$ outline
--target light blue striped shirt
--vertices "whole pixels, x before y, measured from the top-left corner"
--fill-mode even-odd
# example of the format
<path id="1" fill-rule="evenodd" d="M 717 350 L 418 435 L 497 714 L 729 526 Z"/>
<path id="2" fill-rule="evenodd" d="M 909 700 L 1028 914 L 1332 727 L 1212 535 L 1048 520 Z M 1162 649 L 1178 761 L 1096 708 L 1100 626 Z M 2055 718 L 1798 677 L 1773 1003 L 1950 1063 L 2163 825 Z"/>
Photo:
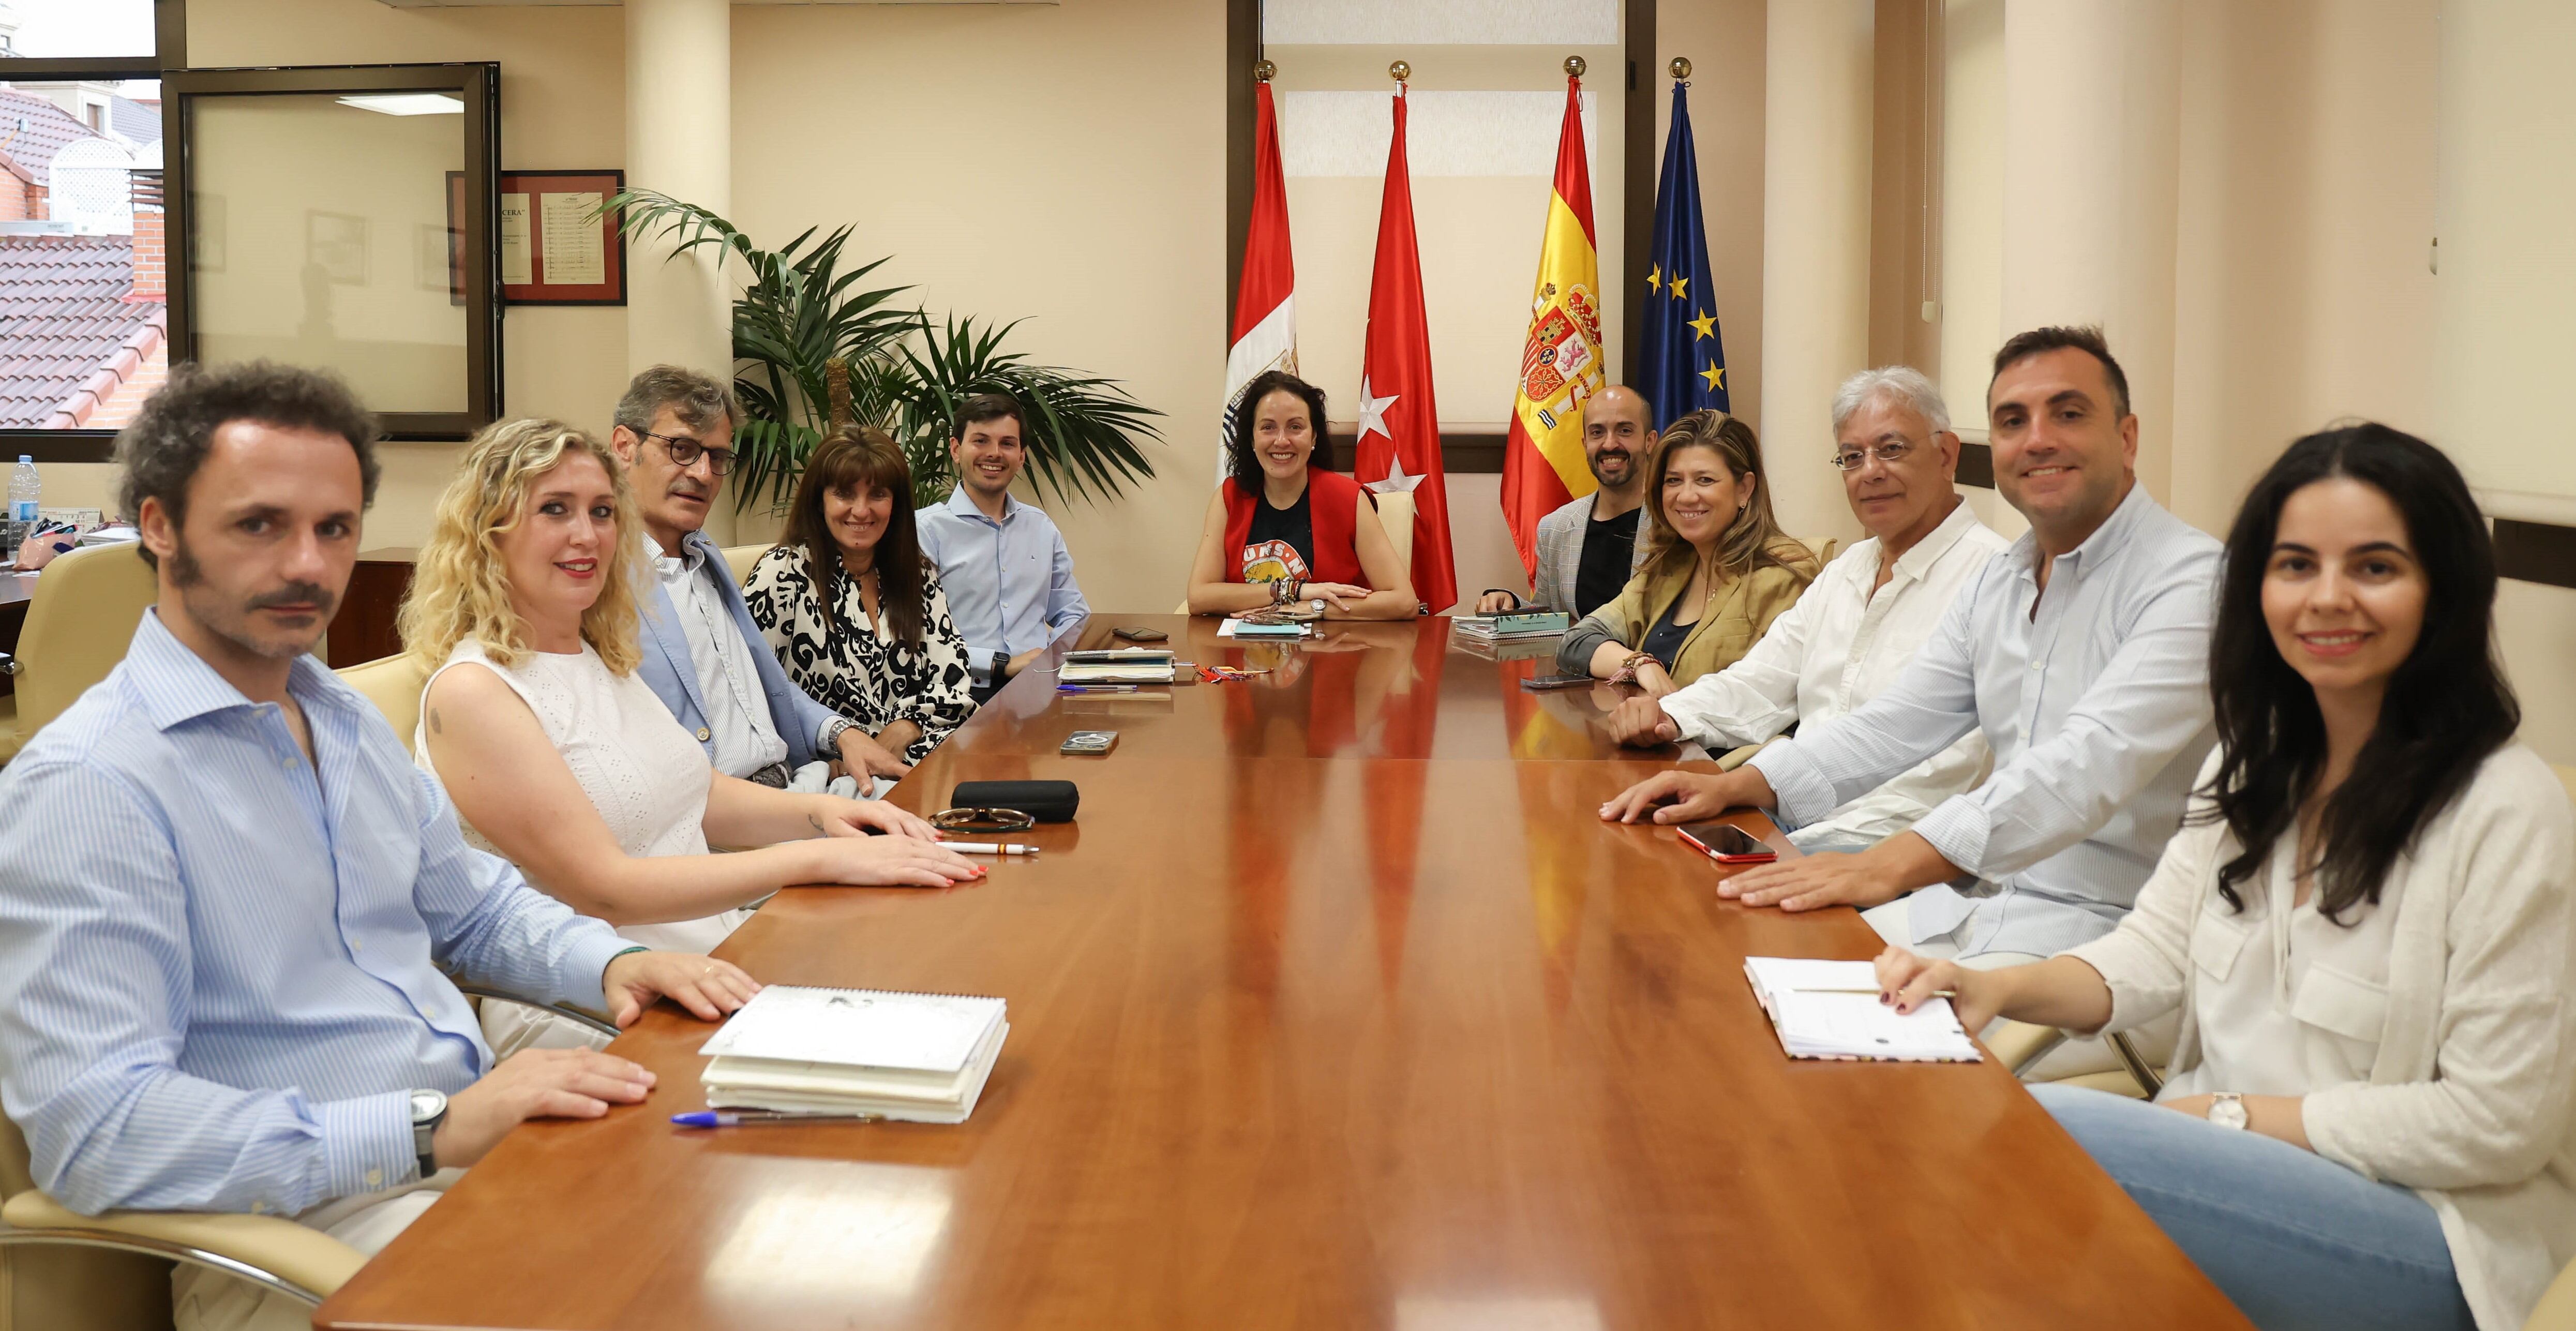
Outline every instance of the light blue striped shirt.
<path id="1" fill-rule="evenodd" d="M 961 482 L 945 503 L 919 509 L 915 518 L 922 551 L 937 566 L 953 622 L 967 644 L 972 673 L 979 682 L 986 682 L 992 658 L 1047 646 L 1090 614 L 1074 574 L 1072 558 L 1058 528 L 1044 512 L 1007 495 L 1002 522 L 985 516 Z"/>
<path id="2" fill-rule="evenodd" d="M 289 687 L 308 721 L 315 758 L 307 761 L 277 704 L 252 704 L 147 613 L 121 665 L 38 735 L 0 777 L 0 1099 L 28 1138 L 38 1185 L 84 1214 L 119 1207 L 295 1214 L 325 1200 L 395 1185 L 418 1176 L 406 1095 L 411 1088 L 464 1089 L 493 1063 L 472 1011 L 438 966 L 535 998 L 600 1006 L 604 966 L 625 944 L 606 927 L 529 888 L 509 863 L 467 847 L 443 790 L 413 766 L 381 713 L 310 656 L 294 662 Z"/>

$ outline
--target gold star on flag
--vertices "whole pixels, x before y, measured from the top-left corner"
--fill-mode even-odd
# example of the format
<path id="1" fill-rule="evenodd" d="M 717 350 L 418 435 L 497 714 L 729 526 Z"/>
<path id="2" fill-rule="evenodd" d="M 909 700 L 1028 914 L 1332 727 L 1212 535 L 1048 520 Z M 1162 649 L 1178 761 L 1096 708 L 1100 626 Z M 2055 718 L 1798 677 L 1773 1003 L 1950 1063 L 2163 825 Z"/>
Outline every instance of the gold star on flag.
<path id="1" fill-rule="evenodd" d="M 1699 318 L 1685 321 L 1695 332 L 1695 340 L 1712 337 L 1714 320 L 1704 309 Z"/>
<path id="2" fill-rule="evenodd" d="M 1650 288 L 1659 291 L 1661 290 L 1661 277 L 1659 265 L 1650 266 L 1649 282 Z"/>
<path id="3" fill-rule="evenodd" d="M 1670 295 L 1677 300 L 1684 300 L 1686 295 L 1685 289 L 1689 278 L 1685 277 L 1672 279 Z"/>
<path id="4" fill-rule="evenodd" d="M 1712 365 L 1702 371 L 1698 376 L 1707 381 L 1710 392 L 1721 391 L 1724 387 L 1723 380 L 1724 368 Z"/>

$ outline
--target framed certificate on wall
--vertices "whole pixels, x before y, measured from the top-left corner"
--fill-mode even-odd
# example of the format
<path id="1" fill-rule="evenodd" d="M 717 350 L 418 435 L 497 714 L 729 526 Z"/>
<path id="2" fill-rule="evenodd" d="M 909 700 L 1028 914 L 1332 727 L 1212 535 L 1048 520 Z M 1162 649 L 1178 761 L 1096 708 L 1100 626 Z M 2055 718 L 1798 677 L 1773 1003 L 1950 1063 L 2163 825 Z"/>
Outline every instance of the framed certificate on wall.
<path id="1" fill-rule="evenodd" d="M 625 245 L 615 213 L 599 214 L 602 203 L 624 189 L 622 170 L 592 171 L 501 171 L 497 183 L 496 273 L 505 304 L 623 306 L 627 301 Z"/>

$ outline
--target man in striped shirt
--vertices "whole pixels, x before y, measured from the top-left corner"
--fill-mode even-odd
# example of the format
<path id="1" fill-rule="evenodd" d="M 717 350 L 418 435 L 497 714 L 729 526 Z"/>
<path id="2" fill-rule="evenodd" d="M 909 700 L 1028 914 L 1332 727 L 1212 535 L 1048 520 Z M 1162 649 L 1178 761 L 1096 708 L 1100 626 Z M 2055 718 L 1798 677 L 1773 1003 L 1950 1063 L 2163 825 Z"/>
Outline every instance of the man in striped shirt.
<path id="1" fill-rule="evenodd" d="M 531 889 L 510 864 L 466 847 L 443 791 L 413 767 L 384 717 L 310 655 L 344 593 L 377 475 L 374 422 L 336 379 L 260 363 L 211 370 L 181 366 L 118 441 L 125 511 L 134 513 L 160 588 L 122 663 L 0 770 L 0 1101 L 26 1133 L 39 1185 L 83 1214 L 127 1207 L 288 1215 L 372 1253 L 522 1120 L 590 1116 L 645 1098 L 654 1078 L 638 1065 L 589 1050 L 524 1052 L 498 1067 L 449 971 L 536 999 L 600 1007 L 624 1024 L 665 995 L 710 1020 L 738 1007 L 757 987 L 730 964 L 626 947 L 608 928 Z M 182 1266 L 173 1278 L 180 1326 L 303 1326 L 309 1311 L 227 1276 Z"/>

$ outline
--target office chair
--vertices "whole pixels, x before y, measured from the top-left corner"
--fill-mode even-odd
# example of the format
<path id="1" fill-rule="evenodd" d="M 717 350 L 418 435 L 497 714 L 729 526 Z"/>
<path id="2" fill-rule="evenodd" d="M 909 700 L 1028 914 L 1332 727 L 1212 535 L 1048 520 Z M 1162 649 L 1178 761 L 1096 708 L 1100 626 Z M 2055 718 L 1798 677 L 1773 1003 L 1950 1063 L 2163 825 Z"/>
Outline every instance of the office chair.
<path id="1" fill-rule="evenodd" d="M 102 680 L 122 659 L 142 615 L 158 596 L 154 571 L 142 560 L 138 542 L 79 548 L 52 561 L 38 578 L 14 658 L 0 653 L 0 672 L 14 676 L 14 696 L 0 698 L 0 762 L 4 762 L 89 688 Z"/>

